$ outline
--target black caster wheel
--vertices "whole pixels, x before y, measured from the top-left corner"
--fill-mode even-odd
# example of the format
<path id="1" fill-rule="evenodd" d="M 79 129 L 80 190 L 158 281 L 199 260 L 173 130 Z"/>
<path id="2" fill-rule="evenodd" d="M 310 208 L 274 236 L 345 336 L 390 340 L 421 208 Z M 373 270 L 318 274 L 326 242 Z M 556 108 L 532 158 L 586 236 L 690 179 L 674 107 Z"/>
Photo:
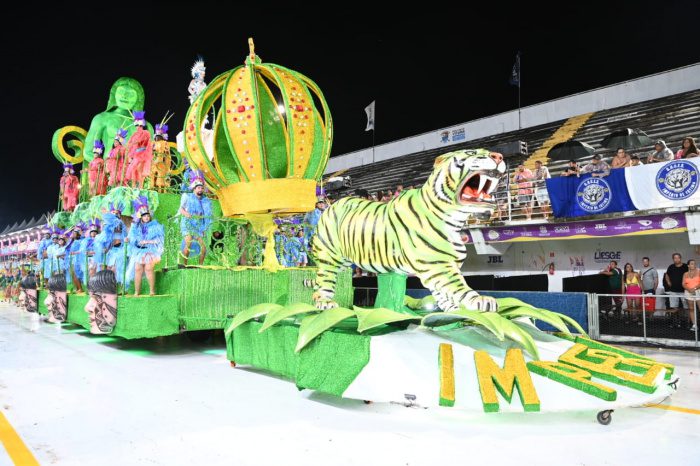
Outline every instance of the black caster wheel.
<path id="1" fill-rule="evenodd" d="M 363 400 L 364 404 L 371 404 L 372 402 L 373 401 L 367 400 Z"/>
<path id="2" fill-rule="evenodd" d="M 604 425 L 608 425 L 611 423 L 613 410 L 606 410 L 598 412 L 597 416 L 597 420 L 600 424 Z"/>

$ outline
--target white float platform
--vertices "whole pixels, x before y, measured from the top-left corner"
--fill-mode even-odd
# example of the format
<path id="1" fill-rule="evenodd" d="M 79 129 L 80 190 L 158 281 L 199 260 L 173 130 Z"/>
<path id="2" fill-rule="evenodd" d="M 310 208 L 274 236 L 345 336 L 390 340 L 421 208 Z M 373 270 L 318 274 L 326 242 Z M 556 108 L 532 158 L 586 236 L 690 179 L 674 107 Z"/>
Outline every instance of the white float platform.
<path id="1" fill-rule="evenodd" d="M 516 413 L 474 414 L 449 408 L 420 409 L 385 403 L 368 404 L 306 391 L 300 393 L 292 383 L 254 370 L 229 367 L 222 338 L 213 344 L 196 345 L 183 336 L 131 341 L 90 334 L 74 325 L 58 326 L 41 323 L 37 316 L 0 303 L 0 409 L 42 465 L 294 465 L 357 465 L 524 464 L 553 465 L 696 464 L 700 453 L 700 352 L 630 348 L 636 352 L 673 365 L 682 382 L 678 392 L 663 404 L 689 409 L 690 413 L 651 408 L 617 409 L 609 426 L 599 425 L 593 413 Z M 0 445 L 0 465 L 13 464 Z"/>

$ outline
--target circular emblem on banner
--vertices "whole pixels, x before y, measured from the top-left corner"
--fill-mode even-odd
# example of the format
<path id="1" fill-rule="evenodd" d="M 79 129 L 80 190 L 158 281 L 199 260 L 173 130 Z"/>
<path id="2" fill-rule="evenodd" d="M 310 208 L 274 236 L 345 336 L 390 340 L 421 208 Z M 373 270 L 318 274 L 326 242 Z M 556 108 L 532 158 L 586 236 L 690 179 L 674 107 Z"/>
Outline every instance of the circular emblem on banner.
<path id="1" fill-rule="evenodd" d="M 612 194 L 609 183 L 601 178 L 597 178 L 591 177 L 581 182 L 577 189 L 577 203 L 585 211 L 593 213 L 601 211 L 608 207 L 612 199 Z"/>
<path id="2" fill-rule="evenodd" d="M 684 160 L 677 160 L 669 163 L 663 166 L 658 172 L 656 178 L 656 187 L 660 194 L 666 198 L 672 200 L 682 200 L 687 198 L 694 194 L 698 188 L 698 176 L 697 167 L 691 162 Z"/>

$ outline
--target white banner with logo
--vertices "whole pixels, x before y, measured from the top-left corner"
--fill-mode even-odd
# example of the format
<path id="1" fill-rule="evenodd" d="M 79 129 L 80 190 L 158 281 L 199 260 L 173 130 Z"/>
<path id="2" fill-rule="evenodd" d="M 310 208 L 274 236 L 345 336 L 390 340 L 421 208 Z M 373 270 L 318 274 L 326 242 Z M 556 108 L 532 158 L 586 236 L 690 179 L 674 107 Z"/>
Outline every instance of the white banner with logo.
<path id="1" fill-rule="evenodd" d="M 700 205 L 699 174 L 700 158 L 693 158 L 626 168 L 625 175 L 629 196 L 638 210 L 643 210 L 659 208 L 684 207 L 695 205 Z"/>

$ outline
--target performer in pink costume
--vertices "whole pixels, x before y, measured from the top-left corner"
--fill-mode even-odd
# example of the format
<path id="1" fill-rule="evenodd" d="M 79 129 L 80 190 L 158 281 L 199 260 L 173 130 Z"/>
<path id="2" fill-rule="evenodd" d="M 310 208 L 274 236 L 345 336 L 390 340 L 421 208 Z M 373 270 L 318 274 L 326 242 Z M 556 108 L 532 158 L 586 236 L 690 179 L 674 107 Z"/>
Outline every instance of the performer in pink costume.
<path id="1" fill-rule="evenodd" d="M 63 165 L 64 171 L 60 181 L 60 194 L 62 201 L 62 207 L 64 211 L 68 211 L 70 212 L 74 210 L 78 202 L 79 192 L 80 188 L 78 179 L 74 173 L 73 165 L 69 163 Z"/>
<path id="2" fill-rule="evenodd" d="M 107 180 L 107 176 L 105 172 L 105 164 L 102 157 L 104 150 L 104 144 L 99 140 L 95 140 L 93 152 L 94 158 L 89 164 L 88 170 L 89 180 L 89 196 L 103 195 L 106 194 Z"/>
<path id="3" fill-rule="evenodd" d="M 129 163 L 126 173 L 126 180 L 134 187 L 143 188 L 145 179 L 150 175 L 153 152 L 153 144 L 151 140 L 151 135 L 146 129 L 145 112 L 137 110 L 134 114 L 134 123 L 137 127 L 137 131 L 130 137 L 127 148 Z"/>
<path id="4" fill-rule="evenodd" d="M 125 176 L 126 166 L 127 149 L 125 145 L 128 131 L 120 128 L 116 134 L 113 146 L 105 163 L 107 172 L 109 176 L 108 186 L 113 187 L 119 185 L 123 185 Z"/>

